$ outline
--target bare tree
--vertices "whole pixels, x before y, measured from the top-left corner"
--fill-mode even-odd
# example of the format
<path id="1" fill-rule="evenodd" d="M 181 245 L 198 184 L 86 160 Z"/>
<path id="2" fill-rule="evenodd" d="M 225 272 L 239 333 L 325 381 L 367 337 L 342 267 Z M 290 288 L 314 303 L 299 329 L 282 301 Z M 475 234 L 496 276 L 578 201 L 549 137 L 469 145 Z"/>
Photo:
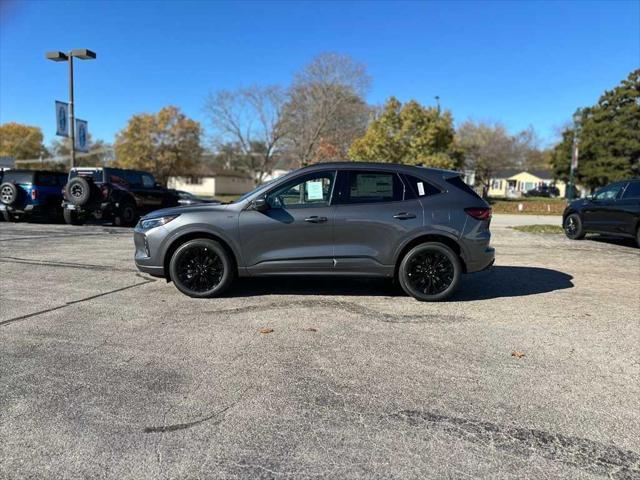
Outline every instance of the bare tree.
<path id="1" fill-rule="evenodd" d="M 486 196 L 491 178 L 499 171 L 517 166 L 517 152 L 514 139 L 501 123 L 477 122 L 469 120 L 459 126 L 457 133 L 457 143 L 464 149 L 466 168 L 474 169 L 476 173 L 476 179 L 480 181 L 483 187 L 483 192 Z"/>
<path id="2" fill-rule="evenodd" d="M 294 158 L 299 165 L 304 165 L 332 157 L 346 157 L 346 153 L 353 140 L 364 134 L 368 118 L 369 109 L 363 98 L 370 86 L 370 79 L 364 66 L 347 56 L 333 53 L 326 53 L 318 56 L 299 73 L 295 77 L 289 93 L 289 98 L 284 110 L 283 120 L 287 130 L 286 147 L 289 155 Z"/>
<path id="3" fill-rule="evenodd" d="M 216 145 L 219 150 L 224 146 L 233 145 L 237 151 L 236 168 L 249 172 L 257 183 L 261 183 L 264 177 L 272 171 L 277 161 L 278 149 L 285 133 L 282 117 L 282 112 L 286 96 L 279 86 L 253 86 L 232 91 L 222 90 L 210 95 L 205 102 L 205 111 L 214 129 L 214 137 Z"/>

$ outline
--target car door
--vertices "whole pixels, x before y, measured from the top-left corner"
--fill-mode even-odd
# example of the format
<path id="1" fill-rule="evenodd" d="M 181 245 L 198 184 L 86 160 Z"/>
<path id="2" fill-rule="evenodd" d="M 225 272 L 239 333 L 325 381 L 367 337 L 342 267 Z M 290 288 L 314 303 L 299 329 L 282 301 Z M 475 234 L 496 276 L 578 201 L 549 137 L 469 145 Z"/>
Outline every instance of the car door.
<path id="1" fill-rule="evenodd" d="M 336 174 L 334 169 L 306 174 L 276 185 L 265 194 L 264 198 L 270 207 L 264 211 L 259 211 L 249 206 L 240 214 L 239 221 L 240 238 L 245 265 L 251 274 L 296 273 L 318 273 L 331 271 L 333 267 L 333 234 L 334 208 L 331 203 Z"/>
<path id="2" fill-rule="evenodd" d="M 626 183 L 618 182 L 602 188 L 593 196 L 583 208 L 583 225 L 586 230 L 601 232 L 615 232 L 618 226 L 619 220 L 616 216 L 617 201 L 618 201 Z"/>
<path id="3" fill-rule="evenodd" d="M 618 220 L 617 230 L 621 233 L 635 235 L 638 222 L 640 218 L 640 181 L 636 180 L 628 183 L 623 192 L 621 199 L 617 201 L 616 208 L 616 216 Z"/>
<path id="4" fill-rule="evenodd" d="M 338 182 L 339 187 L 335 202 L 334 247 L 336 272 L 381 275 L 393 274 L 395 253 L 402 240 L 406 239 L 408 232 L 423 226 L 423 210 L 419 201 L 412 195 L 405 194 L 405 185 L 396 171 L 380 169 L 354 169 L 340 171 Z"/>

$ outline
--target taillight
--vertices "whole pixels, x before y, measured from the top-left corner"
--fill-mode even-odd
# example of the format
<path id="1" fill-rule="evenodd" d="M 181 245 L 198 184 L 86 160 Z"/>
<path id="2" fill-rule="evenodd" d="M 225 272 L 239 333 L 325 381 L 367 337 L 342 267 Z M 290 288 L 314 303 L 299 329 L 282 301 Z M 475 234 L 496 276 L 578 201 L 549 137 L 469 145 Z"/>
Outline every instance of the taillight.
<path id="1" fill-rule="evenodd" d="M 37 198 L 37 192 L 34 188 L 32 191 L 31 189 L 31 198 L 32 200 L 36 200 Z"/>
<path id="2" fill-rule="evenodd" d="M 465 208 L 465 212 L 472 217 L 478 220 L 487 220 L 491 218 L 492 212 L 491 207 L 474 207 L 472 208 Z"/>

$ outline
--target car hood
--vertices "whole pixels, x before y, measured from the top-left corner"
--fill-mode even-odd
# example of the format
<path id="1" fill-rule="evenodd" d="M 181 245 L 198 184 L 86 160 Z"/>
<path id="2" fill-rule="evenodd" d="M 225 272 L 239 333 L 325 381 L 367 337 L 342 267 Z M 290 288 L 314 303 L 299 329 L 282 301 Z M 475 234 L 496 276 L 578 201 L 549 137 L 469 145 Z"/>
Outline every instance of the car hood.
<path id="1" fill-rule="evenodd" d="M 585 198 L 580 198 L 582 199 L 577 199 L 570 202 L 569 204 L 569 208 L 575 209 L 579 209 L 589 202 L 590 201 Z"/>
<path id="2" fill-rule="evenodd" d="M 148 219 L 190 213 L 213 212 L 226 212 L 235 204 L 221 204 L 201 203 L 203 204 L 198 204 L 172 207 L 156 210 L 142 217 L 144 219 Z"/>

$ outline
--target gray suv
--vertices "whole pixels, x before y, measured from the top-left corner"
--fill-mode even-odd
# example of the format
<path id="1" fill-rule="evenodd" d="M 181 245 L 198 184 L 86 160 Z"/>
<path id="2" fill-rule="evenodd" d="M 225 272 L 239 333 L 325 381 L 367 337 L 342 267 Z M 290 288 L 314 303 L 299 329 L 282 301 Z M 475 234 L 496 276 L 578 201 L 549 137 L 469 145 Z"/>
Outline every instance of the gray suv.
<path id="1" fill-rule="evenodd" d="M 140 219 L 135 229 L 135 261 L 139 270 L 172 281 L 181 292 L 193 297 L 218 297 L 237 277 L 273 275 L 345 275 L 396 278 L 405 292 L 419 300 L 434 301 L 448 298 L 457 288 L 462 274 L 483 270 L 493 265 L 495 252 L 489 245 L 491 209 L 454 171 L 380 163 L 344 163 L 319 164 L 299 169 L 259 187 L 230 204 L 216 205 L 206 204 L 157 210 Z"/>

